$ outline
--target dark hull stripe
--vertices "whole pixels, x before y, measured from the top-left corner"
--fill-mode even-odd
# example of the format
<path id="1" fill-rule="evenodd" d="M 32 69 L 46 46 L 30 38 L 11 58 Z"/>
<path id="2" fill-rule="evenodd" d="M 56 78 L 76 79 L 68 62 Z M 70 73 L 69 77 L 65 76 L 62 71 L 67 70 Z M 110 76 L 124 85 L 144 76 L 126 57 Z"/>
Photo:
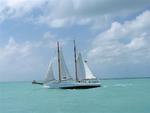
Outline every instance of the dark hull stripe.
<path id="1" fill-rule="evenodd" d="M 32 84 L 36 84 L 43 85 L 43 83 L 36 82 L 32 82 Z"/>
<path id="2" fill-rule="evenodd" d="M 61 87 L 61 89 L 87 89 L 91 88 L 102 87 L 100 85 L 96 85 L 94 86 L 75 86 L 65 87 Z"/>

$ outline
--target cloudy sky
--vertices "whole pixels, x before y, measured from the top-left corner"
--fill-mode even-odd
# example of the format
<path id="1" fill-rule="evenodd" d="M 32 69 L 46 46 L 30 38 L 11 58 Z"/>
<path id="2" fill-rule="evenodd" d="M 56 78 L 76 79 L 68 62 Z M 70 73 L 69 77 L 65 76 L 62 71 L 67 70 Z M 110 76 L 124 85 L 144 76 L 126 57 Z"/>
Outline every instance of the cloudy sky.
<path id="1" fill-rule="evenodd" d="M 113 77 L 121 77 L 150 76 L 150 0 L 29 0 L 0 0 L 0 71 L 0 81 L 29 80 L 37 79 L 38 80 L 43 79 L 50 61 L 55 61 L 56 47 L 56 41 L 59 40 L 63 49 L 66 60 L 71 74 L 73 75 L 73 44 L 72 40 L 76 39 L 78 51 L 81 51 L 84 58 L 88 60 L 88 63 L 95 75 L 100 78 Z"/>

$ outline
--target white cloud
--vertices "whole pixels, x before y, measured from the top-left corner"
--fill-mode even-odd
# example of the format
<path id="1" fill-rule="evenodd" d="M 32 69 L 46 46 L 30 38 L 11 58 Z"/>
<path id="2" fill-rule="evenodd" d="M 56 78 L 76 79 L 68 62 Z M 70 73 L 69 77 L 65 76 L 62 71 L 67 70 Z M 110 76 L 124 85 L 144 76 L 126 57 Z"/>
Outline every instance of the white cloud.
<path id="1" fill-rule="evenodd" d="M 61 42 L 61 46 L 65 46 L 66 45 L 68 40 L 66 39 L 62 39 L 62 38 L 60 39 L 56 36 L 51 33 L 51 32 L 45 32 L 42 39 L 38 42 L 35 43 L 40 47 L 48 48 L 51 49 L 56 48 L 56 43 L 57 41 Z"/>
<path id="2" fill-rule="evenodd" d="M 118 22 L 113 22 L 111 27 L 105 31 L 99 34 L 93 41 L 92 46 L 88 53 L 88 58 L 92 60 L 93 62 L 98 64 L 101 63 L 110 63 L 114 64 L 127 63 L 131 64 L 138 63 L 145 63 L 149 61 L 150 55 L 150 47 L 148 43 L 150 43 L 150 33 L 149 28 L 150 30 L 150 24 L 148 20 L 150 17 L 150 11 L 145 11 L 134 19 L 135 20 L 127 21 L 126 21 L 122 24 Z"/>
<path id="3" fill-rule="evenodd" d="M 20 44 L 15 41 L 14 38 L 10 38 L 8 42 L 4 47 L 0 47 L 0 74 L 0 81 L 3 80 L 17 80 L 21 78 L 21 77 L 25 79 L 26 80 L 30 78 L 30 76 L 26 76 L 25 74 L 29 74 L 29 72 L 33 73 L 32 67 L 36 65 L 33 64 L 35 64 L 39 61 L 36 59 L 34 59 L 34 57 L 32 53 L 32 47 L 31 43 L 27 42 Z"/>
<path id="4" fill-rule="evenodd" d="M 8 19 L 16 18 L 21 17 L 25 17 L 26 15 L 26 19 L 32 20 L 28 18 L 33 18 L 34 21 L 32 22 L 46 24 L 50 26 L 51 27 L 59 28 L 60 27 L 77 24 L 81 25 L 90 24 L 94 24 L 93 28 L 97 28 L 97 24 L 101 25 L 102 24 L 107 23 L 109 18 L 119 15 L 121 15 L 125 17 L 128 15 L 132 14 L 145 9 L 145 8 L 149 6 L 149 0 L 145 0 L 139 1 L 141 0 L 134 1 L 126 0 L 128 1 L 112 0 L 60 0 L 29 0 L 31 1 L 25 0 L 0 0 L 0 20 L 1 22 Z M 36 11 L 39 13 L 34 13 L 34 11 Z"/>
<path id="5" fill-rule="evenodd" d="M 149 0 L 142 0 L 144 1 L 137 0 L 136 2 L 127 0 L 128 1 L 112 0 L 100 0 L 102 1 L 96 0 L 55 0 L 56 1 L 51 0 L 48 4 L 48 7 L 52 7 L 47 9 L 49 10 L 41 16 L 40 17 L 38 21 L 41 23 L 43 23 L 47 24 L 51 27 L 62 27 L 74 24 L 80 24 L 78 25 L 85 24 L 91 24 L 91 23 L 95 25 L 98 23 L 102 24 L 106 22 L 108 22 L 108 18 L 103 18 L 106 17 L 113 17 L 119 15 L 121 15 L 125 17 L 136 12 L 143 10 L 148 6 Z M 104 21 L 102 22 L 101 23 L 101 18 Z M 133 3 L 134 5 L 134 6 L 132 5 Z M 93 27 L 96 28 L 96 27 L 97 26 Z"/>
<path id="6" fill-rule="evenodd" d="M 94 29 L 102 29 L 100 33 L 94 39 L 88 54 L 88 58 L 95 63 L 116 63 L 120 64 L 127 63 L 134 63 L 149 62 L 150 54 L 150 47 L 148 43 L 150 42 L 150 24 L 149 20 L 150 16 L 150 10 L 145 11 L 149 6 L 149 0 L 138 0 L 134 1 L 128 0 L 127 1 L 113 0 L 52 0 L 0 0 L 0 23 L 6 20 L 16 19 L 20 18 L 20 20 L 32 20 L 28 22 L 31 22 L 45 24 L 53 28 L 58 28 L 66 26 L 81 25 L 87 25 L 86 29 L 90 28 Z M 53 49 L 56 45 L 56 39 L 59 36 L 55 36 L 49 32 L 47 32 L 40 41 L 32 42 L 28 41 L 24 43 L 19 43 L 12 38 L 8 42 L 4 47 L 0 47 L 0 72 L 5 72 L 8 70 L 13 73 L 16 69 L 15 75 L 22 74 L 23 69 L 26 74 L 28 74 L 37 67 L 38 70 L 42 69 L 44 52 L 45 49 Z M 144 12 L 132 20 L 126 20 L 133 17 L 143 11 Z M 63 43 L 64 46 L 67 42 L 65 39 L 65 41 L 60 39 Z M 94 31 L 90 31 L 89 34 L 91 35 Z M 114 21 L 114 17 L 118 21 Z M 81 36 L 85 34 L 81 32 Z M 26 73 L 28 69 L 28 73 Z M 123 22 L 125 20 L 127 21 Z"/>
<path id="7" fill-rule="evenodd" d="M 67 25 L 68 19 L 62 18 L 64 19 L 56 19 L 58 18 L 54 19 L 53 19 L 49 16 L 41 16 L 36 20 L 38 21 L 34 23 L 42 24 L 46 24 L 51 27 L 54 28 L 56 28 L 65 27 L 63 26 Z"/>
<path id="8" fill-rule="evenodd" d="M 139 49 L 145 46 L 147 42 L 145 41 L 144 37 L 139 37 L 141 38 L 134 38 L 130 43 L 126 45 L 128 48 L 135 49 Z"/>
<path id="9" fill-rule="evenodd" d="M 0 10 L 0 22 L 1 22 L 7 19 L 16 18 L 24 16 L 27 14 L 28 14 L 34 10 L 34 8 L 40 8 L 45 2 L 45 0 L 30 0 L 32 1 L 24 0 L 0 0 L 0 7 L 1 5 Z"/>
<path id="10" fill-rule="evenodd" d="M 50 32 L 46 32 L 40 40 L 36 41 L 32 41 L 18 42 L 12 37 L 9 38 L 8 43 L 3 46 L 0 47 L 0 81 L 19 80 L 25 80 L 40 79 L 44 76 L 46 69 L 47 71 L 47 66 L 49 62 L 50 58 L 52 60 L 54 60 L 55 52 L 57 37 L 51 33 Z M 67 42 L 68 41 L 59 39 L 61 42 L 61 46 L 63 46 L 67 44 Z"/>
<path id="11" fill-rule="evenodd" d="M 28 56 L 30 54 L 30 50 L 31 46 L 30 43 L 26 42 L 22 45 L 17 44 L 15 40 L 12 38 L 10 38 L 7 45 L 3 48 L 0 48 L 0 52 L 1 54 L 0 58 L 1 60 L 6 59 L 8 61 L 10 60 L 5 58 L 13 58 L 11 57 L 15 58 L 12 56 L 24 57 Z"/>
<path id="12" fill-rule="evenodd" d="M 126 0 L 128 1 L 112 0 L 100 0 L 102 1 L 96 0 L 60 0 L 62 1 L 56 0 L 53 0 L 49 1 L 50 6 L 52 7 L 50 13 L 53 17 L 59 17 L 57 18 L 73 16 L 84 17 L 97 16 L 107 14 L 126 12 L 128 13 L 133 11 L 133 12 L 138 10 L 139 9 L 143 9 L 147 6 L 150 6 L 146 3 L 149 3 L 149 0 L 142 0 L 144 1 L 137 0 L 136 3 L 132 1 Z M 134 6 L 132 5 L 133 3 L 135 4 Z"/>

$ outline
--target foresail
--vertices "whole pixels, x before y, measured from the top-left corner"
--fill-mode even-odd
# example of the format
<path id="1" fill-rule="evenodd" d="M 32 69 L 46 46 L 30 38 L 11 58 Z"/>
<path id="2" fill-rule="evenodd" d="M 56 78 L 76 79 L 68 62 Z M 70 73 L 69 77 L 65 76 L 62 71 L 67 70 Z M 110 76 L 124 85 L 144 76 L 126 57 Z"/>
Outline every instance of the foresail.
<path id="1" fill-rule="evenodd" d="M 62 80 L 72 79 L 72 78 L 69 72 L 66 64 L 64 58 L 62 51 L 61 49 L 60 51 L 60 58 L 61 70 L 61 74 Z"/>
<path id="2" fill-rule="evenodd" d="M 90 79 L 96 79 L 96 78 L 92 73 L 88 66 L 87 65 L 83 60 L 80 52 L 79 55 L 77 59 L 77 71 L 79 80 Z"/>
<path id="3" fill-rule="evenodd" d="M 46 83 L 50 81 L 55 80 L 54 74 L 53 71 L 53 67 L 51 63 L 48 68 L 48 70 L 44 80 L 44 83 Z"/>
<path id="4" fill-rule="evenodd" d="M 86 62 L 84 62 L 85 71 L 86 75 L 86 79 L 96 79 L 96 78 L 91 71 L 88 66 Z"/>

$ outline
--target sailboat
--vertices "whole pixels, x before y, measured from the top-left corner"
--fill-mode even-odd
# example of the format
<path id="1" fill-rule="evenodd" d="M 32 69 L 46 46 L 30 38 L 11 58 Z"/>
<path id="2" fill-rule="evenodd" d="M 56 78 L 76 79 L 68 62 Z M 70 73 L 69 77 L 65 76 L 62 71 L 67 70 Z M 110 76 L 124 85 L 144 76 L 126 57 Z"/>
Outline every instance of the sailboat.
<path id="1" fill-rule="evenodd" d="M 81 53 L 80 52 L 77 58 L 75 42 L 74 40 L 74 51 L 75 73 L 75 81 L 69 72 L 66 64 L 64 58 L 62 51 L 59 46 L 59 42 L 57 42 L 57 52 L 58 72 L 58 80 L 55 79 L 53 71 L 53 66 L 51 63 L 49 66 L 48 71 L 45 78 L 43 86 L 46 88 L 52 88 L 69 89 L 84 89 L 91 88 L 100 87 L 101 85 L 100 81 L 94 76 L 88 66 L 86 61 L 83 61 Z"/>

